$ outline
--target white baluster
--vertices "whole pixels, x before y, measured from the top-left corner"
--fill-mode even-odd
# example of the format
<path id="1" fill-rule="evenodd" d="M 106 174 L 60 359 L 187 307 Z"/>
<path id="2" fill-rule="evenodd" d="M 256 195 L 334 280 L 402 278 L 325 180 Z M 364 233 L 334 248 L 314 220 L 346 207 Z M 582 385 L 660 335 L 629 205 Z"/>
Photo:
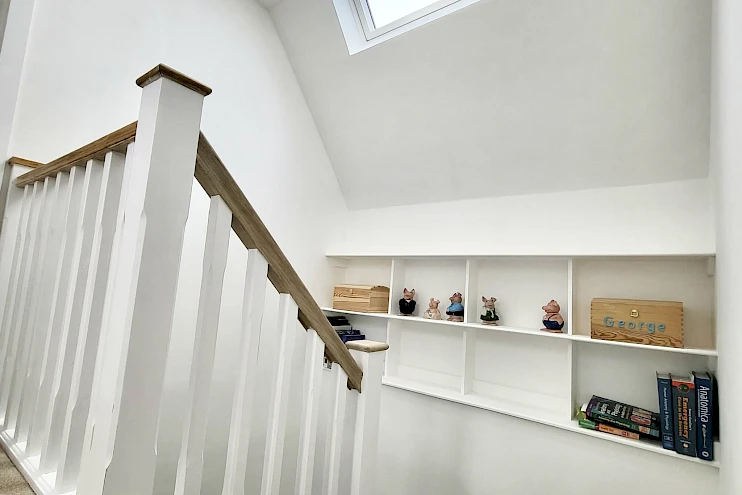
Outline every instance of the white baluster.
<path id="1" fill-rule="evenodd" d="M 258 353 L 267 282 L 268 263 L 258 250 L 253 249 L 248 251 L 248 257 L 243 305 L 240 357 L 240 367 L 233 400 L 226 466 L 222 495 L 244 495 L 245 480 L 257 381 Z"/>
<path id="2" fill-rule="evenodd" d="M 7 403 L 7 396 L 9 379 L 14 361 L 14 350 L 17 345 L 18 335 L 13 324 L 16 301 L 19 296 L 24 260 L 27 255 L 26 243 L 32 200 L 33 185 L 26 185 L 24 189 L 16 243 L 3 316 L 2 333 L 2 354 L 3 362 L 0 372 L 0 409 L 1 421 L 5 425 L 5 411 Z"/>
<path id="3" fill-rule="evenodd" d="M 331 423 L 328 429 L 329 434 L 328 441 L 325 452 L 325 467 L 323 485 L 323 494 L 330 495 L 339 495 L 340 472 L 347 405 L 347 400 L 349 392 L 347 385 L 347 376 L 343 369 L 336 363 L 333 363 L 332 370 L 335 380 L 335 399 L 332 416 L 330 418 Z"/>
<path id="4" fill-rule="evenodd" d="M 15 362 L 10 377 L 8 396 L 8 401 L 5 413 L 5 428 L 15 430 L 22 385 L 24 381 L 21 376 L 25 371 L 29 345 L 31 340 L 30 333 L 27 328 L 30 310 L 30 295 L 37 266 L 39 244 L 38 240 L 40 219 L 43 207 L 43 182 L 35 182 L 29 230 L 27 234 L 29 255 L 25 260 L 21 285 L 20 296 L 16 303 L 16 313 L 13 320 L 18 334 L 17 345 L 14 351 Z"/>
<path id="5" fill-rule="evenodd" d="M 95 416 L 90 451 L 81 466 L 78 495 L 152 494 L 156 462 L 155 451 L 157 428 L 171 327 L 184 230 L 189 208 L 203 100 L 205 92 L 196 92 L 162 76 L 161 72 L 145 77 L 129 185 L 113 290 L 110 295 L 112 302 L 103 357 L 95 403 L 91 407 Z"/>
<path id="6" fill-rule="evenodd" d="M 87 287 L 87 283 L 91 251 L 93 242 L 93 231 L 102 181 L 103 163 L 98 160 L 90 160 L 85 167 L 83 184 L 80 193 L 80 204 L 74 224 L 74 236 L 75 240 L 72 252 L 68 285 L 59 289 L 67 291 L 58 358 L 56 364 L 53 392 L 53 398 L 47 410 L 48 440 L 42 449 L 42 459 L 43 467 L 49 469 L 58 464 L 61 454 L 62 431 L 64 418 L 68 403 L 71 384 L 72 371 L 82 315 L 82 310 L 86 292 L 93 289 Z"/>
<path id="7" fill-rule="evenodd" d="M 181 450 L 176 478 L 175 495 L 199 495 L 201 491 L 204 447 L 206 434 L 210 388 L 213 372 L 222 293 L 231 229 L 232 213 L 219 195 L 211 198 L 203 265 L 203 269 L 190 379 L 188 407 L 185 416 Z"/>
<path id="8" fill-rule="evenodd" d="M 120 332 L 116 333 L 111 333 L 110 317 L 114 300 L 112 296 L 118 274 L 121 243 L 126 205 L 133 162 L 135 143 L 130 143 L 127 147 L 123 172 L 123 176 L 111 250 L 111 256 L 108 268 L 108 278 L 106 286 L 100 329 L 100 335 L 93 368 L 86 368 L 85 373 L 90 373 L 92 378 L 87 419 L 85 426 L 82 455 L 80 462 L 81 473 L 84 466 L 88 466 L 86 476 L 90 476 L 90 471 L 99 465 L 98 452 L 91 449 L 93 436 L 95 431 L 96 419 L 94 412 L 95 405 L 100 403 L 100 393 L 106 390 L 101 386 L 102 374 L 105 364 L 105 358 L 117 352 L 120 356 L 123 336 Z M 80 491 L 78 482 L 78 492 Z"/>
<path id="9" fill-rule="evenodd" d="M 384 352 L 389 348 L 388 344 L 369 341 L 357 341 L 346 344 L 351 353 L 363 372 L 362 391 L 358 396 L 355 422 L 350 495 L 375 495 L 376 462 L 377 456 L 382 377 L 384 369 Z"/>
<path id="10" fill-rule="evenodd" d="M 89 409 L 89 397 L 100 333 L 113 239 L 123 180 L 125 156 L 119 153 L 110 152 L 106 156 L 103 168 L 101 186 L 96 204 L 95 219 L 92 228 L 92 245 L 90 253 L 90 262 L 85 287 L 79 333 L 72 366 L 70 391 L 62 428 L 61 454 L 56 482 L 56 488 L 61 494 L 74 490 L 79 472 L 79 467 L 83 446 L 83 441 Z"/>
<path id="11" fill-rule="evenodd" d="M 319 407 L 322 390 L 322 379 L 324 352 L 325 346 L 318 334 L 312 329 L 308 329 L 307 352 L 305 363 L 304 380 L 304 388 L 305 392 L 299 442 L 299 452 L 295 494 L 300 495 L 311 495 L 312 488 Z"/>
<path id="12" fill-rule="evenodd" d="M 49 332 L 48 321 L 50 292 L 49 288 L 53 283 L 53 269 L 56 262 L 58 244 L 53 244 L 53 237 L 51 236 L 52 222 L 57 219 L 59 186 L 55 178 L 46 177 L 44 181 L 44 190 L 45 198 L 44 210 L 40 224 L 40 242 L 37 272 L 33 284 L 28 331 L 32 333 L 25 381 L 21 394 L 18 419 L 15 431 L 15 440 L 25 442 L 28 438 L 28 431 L 33 418 L 39 387 L 39 379 L 46 339 Z M 37 455 L 38 451 L 31 452 L 26 444 L 26 455 Z"/>
<path id="13" fill-rule="evenodd" d="M 292 297 L 287 294 L 279 294 L 279 316 L 278 320 L 279 344 L 277 363 L 277 375 L 272 388 L 271 394 L 264 462 L 262 477 L 261 495 L 279 495 L 280 487 L 287 419 L 289 412 L 289 402 L 291 387 L 291 371 L 295 358 L 298 318 L 298 307 Z"/>

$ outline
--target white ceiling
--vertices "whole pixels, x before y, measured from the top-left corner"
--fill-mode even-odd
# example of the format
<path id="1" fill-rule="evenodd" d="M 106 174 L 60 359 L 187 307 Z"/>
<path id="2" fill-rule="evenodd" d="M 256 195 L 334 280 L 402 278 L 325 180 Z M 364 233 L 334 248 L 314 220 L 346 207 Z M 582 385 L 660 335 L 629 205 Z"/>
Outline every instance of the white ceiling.
<path id="1" fill-rule="evenodd" d="M 258 0 L 263 6 L 269 9 L 275 6 L 281 2 L 283 0 Z"/>
<path id="2" fill-rule="evenodd" d="M 331 0 L 284 0 L 271 11 L 323 139 L 349 207 L 355 209 L 470 198 L 662 182 L 708 176 L 709 153 L 710 43 L 711 24 L 710 3 L 693 0 L 528 0 L 485 0 L 355 55 L 349 57 Z"/>

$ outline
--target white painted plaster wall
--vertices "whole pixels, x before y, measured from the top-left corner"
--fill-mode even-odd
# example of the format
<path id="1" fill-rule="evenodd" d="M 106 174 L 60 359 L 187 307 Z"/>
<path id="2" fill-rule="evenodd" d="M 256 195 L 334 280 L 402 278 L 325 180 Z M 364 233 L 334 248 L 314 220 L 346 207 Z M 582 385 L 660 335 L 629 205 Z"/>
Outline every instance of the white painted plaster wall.
<path id="1" fill-rule="evenodd" d="M 137 119 L 141 91 L 133 81 L 158 63 L 165 63 L 212 87 L 214 93 L 205 100 L 202 129 L 309 288 L 318 297 L 332 293 L 330 271 L 324 255 L 332 231 L 323 219 L 346 208 L 326 152 L 268 12 L 253 0 L 133 0 L 126 3 L 110 0 L 37 0 L 11 141 L 11 153 L 44 163 Z M 204 193 L 196 186 L 187 228 L 162 415 L 165 419 L 158 434 L 157 493 L 172 493 L 191 354 L 204 239 L 208 202 Z M 240 310 L 246 253 L 233 236 L 227 273 L 211 403 L 203 493 L 219 493 L 224 466 L 241 319 Z M 269 332 L 274 328 L 277 299 L 271 290 L 264 324 Z M 261 368 L 264 387 L 271 383 L 271 362 L 262 357 Z M 267 355 L 274 348 L 267 337 L 264 342 Z M 256 449 L 263 447 L 258 436 Z"/>

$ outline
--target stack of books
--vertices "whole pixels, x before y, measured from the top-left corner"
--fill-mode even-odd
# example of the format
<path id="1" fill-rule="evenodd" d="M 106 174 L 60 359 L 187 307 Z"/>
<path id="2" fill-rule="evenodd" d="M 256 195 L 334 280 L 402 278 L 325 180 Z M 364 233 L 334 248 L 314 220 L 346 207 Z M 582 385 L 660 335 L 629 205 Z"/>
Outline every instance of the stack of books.
<path id="1" fill-rule="evenodd" d="M 662 433 L 662 444 L 665 449 L 673 450 L 680 454 L 698 458 L 708 461 L 713 461 L 714 457 L 713 440 L 717 437 L 718 413 L 715 382 L 712 374 L 705 372 L 694 372 L 690 375 L 667 374 L 658 372 L 657 377 Z"/>
<path id="2" fill-rule="evenodd" d="M 359 330 L 354 329 L 345 316 L 327 316 L 328 320 L 331 324 L 338 335 L 344 343 L 356 340 L 365 340 L 365 335 L 361 334 Z"/>
<path id="3" fill-rule="evenodd" d="M 625 438 L 638 440 L 642 437 L 654 439 L 659 439 L 661 430 L 660 415 L 637 407 L 593 395 L 589 403 L 583 405 L 578 414 L 578 422 L 581 427 L 620 436 Z"/>

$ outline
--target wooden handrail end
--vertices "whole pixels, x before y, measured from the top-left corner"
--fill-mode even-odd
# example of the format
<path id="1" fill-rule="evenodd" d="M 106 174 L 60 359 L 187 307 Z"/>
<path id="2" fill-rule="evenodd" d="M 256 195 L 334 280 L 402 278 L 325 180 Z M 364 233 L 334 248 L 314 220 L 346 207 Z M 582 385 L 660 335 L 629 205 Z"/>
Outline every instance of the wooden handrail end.
<path id="1" fill-rule="evenodd" d="M 350 341 L 346 343 L 346 347 L 351 350 L 368 353 L 372 353 L 385 351 L 389 349 L 388 343 L 366 340 L 358 340 L 356 341 Z"/>
<path id="2" fill-rule="evenodd" d="M 12 156 L 6 161 L 10 165 L 16 165 L 23 166 L 31 168 L 39 168 L 45 165 L 42 163 L 33 161 L 18 157 Z"/>
<path id="3" fill-rule="evenodd" d="M 148 85 L 163 77 L 171 80 L 206 97 L 212 93 L 212 89 L 205 85 L 189 77 L 182 73 L 163 64 L 159 64 L 148 72 L 137 79 L 136 84 L 143 88 Z"/>

